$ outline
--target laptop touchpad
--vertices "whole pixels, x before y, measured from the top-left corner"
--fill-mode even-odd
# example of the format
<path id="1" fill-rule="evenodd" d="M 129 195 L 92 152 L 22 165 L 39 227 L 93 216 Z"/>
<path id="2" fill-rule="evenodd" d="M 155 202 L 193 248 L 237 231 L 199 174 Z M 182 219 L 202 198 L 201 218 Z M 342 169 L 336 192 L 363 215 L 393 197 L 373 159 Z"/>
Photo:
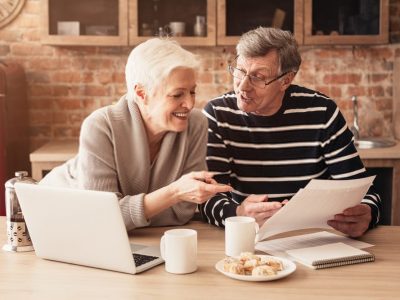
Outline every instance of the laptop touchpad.
<path id="1" fill-rule="evenodd" d="M 130 244 L 130 245 L 132 252 L 137 252 L 142 249 L 149 247 L 145 245 L 135 244 Z"/>

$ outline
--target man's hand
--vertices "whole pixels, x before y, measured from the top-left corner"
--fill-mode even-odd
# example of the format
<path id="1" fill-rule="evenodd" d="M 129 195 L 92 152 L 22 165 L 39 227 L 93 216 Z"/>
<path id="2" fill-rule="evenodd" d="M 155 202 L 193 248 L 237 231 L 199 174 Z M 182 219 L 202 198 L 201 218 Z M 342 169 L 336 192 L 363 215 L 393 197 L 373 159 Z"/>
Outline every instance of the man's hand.
<path id="1" fill-rule="evenodd" d="M 364 234 L 364 232 L 368 229 L 370 221 L 372 219 L 370 206 L 366 204 L 360 204 L 346 209 L 345 209 L 342 214 L 338 214 L 334 216 L 334 220 L 329 220 L 327 223 L 335 229 L 344 233 L 352 237 L 358 237 Z"/>
<path id="2" fill-rule="evenodd" d="M 261 226 L 264 222 L 279 210 L 287 200 L 283 201 L 282 203 L 278 202 L 268 202 L 268 195 L 250 195 L 237 207 L 236 212 L 237 216 L 249 216 L 255 218 L 256 222 Z"/>

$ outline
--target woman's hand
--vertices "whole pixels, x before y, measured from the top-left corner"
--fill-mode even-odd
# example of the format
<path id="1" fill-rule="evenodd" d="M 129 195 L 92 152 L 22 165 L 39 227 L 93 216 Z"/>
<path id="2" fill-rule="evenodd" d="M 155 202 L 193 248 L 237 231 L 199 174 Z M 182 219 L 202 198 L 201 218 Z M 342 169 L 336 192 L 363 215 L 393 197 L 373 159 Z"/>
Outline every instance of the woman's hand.
<path id="1" fill-rule="evenodd" d="M 176 203 L 182 201 L 186 201 L 195 203 L 200 204 L 205 202 L 213 196 L 218 193 L 229 192 L 233 189 L 229 185 L 219 184 L 212 178 L 214 174 L 212 172 L 202 171 L 198 172 L 192 172 L 184 175 L 174 182 L 170 184 L 170 188 L 172 192 L 173 197 Z"/>

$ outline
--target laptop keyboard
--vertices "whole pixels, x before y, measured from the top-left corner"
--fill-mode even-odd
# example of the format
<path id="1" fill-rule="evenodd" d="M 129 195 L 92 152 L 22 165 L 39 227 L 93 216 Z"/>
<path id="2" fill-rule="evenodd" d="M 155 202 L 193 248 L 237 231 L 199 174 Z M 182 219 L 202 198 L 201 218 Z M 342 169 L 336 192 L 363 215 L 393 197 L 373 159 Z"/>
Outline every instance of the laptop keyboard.
<path id="1" fill-rule="evenodd" d="M 135 262 L 135 264 L 137 267 L 154 260 L 160 258 L 158 257 L 152 256 L 139 254 L 133 253 L 133 257 Z"/>

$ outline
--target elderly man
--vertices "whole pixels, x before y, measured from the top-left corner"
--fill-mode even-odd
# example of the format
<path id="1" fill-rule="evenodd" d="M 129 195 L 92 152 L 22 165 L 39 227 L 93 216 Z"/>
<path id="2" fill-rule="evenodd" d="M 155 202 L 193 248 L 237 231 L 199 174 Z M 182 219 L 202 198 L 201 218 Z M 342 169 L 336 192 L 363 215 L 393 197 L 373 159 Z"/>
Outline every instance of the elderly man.
<path id="1" fill-rule="evenodd" d="M 232 216 L 252 216 L 261 224 L 279 210 L 283 204 L 312 179 L 352 179 L 366 177 L 366 171 L 353 143 L 354 139 L 341 113 L 333 100 L 319 92 L 291 84 L 301 64 L 301 59 L 295 39 L 291 33 L 278 29 L 261 27 L 243 34 L 236 48 L 237 56 L 233 63 L 229 65 L 229 71 L 233 78 L 234 91 L 225 94 L 210 101 L 203 111 L 209 120 L 207 160 L 209 171 L 217 173 L 214 178 L 220 183 L 231 184 L 233 192 L 217 194 L 201 206 L 201 212 L 205 220 L 214 225 L 223 226 L 225 218 Z M 375 226 L 379 222 L 380 206 L 380 198 L 371 187 L 360 204 L 346 209 L 327 223 L 334 228 L 353 237 L 361 236 L 367 229 Z"/>

